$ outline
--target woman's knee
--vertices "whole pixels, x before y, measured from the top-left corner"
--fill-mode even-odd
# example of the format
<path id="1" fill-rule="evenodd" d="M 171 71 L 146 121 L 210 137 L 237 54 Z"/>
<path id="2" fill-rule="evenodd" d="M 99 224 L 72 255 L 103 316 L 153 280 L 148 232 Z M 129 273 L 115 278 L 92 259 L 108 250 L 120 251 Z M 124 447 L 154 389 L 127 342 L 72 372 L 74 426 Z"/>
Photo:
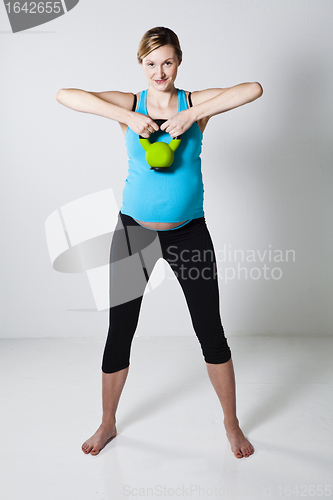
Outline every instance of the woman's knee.
<path id="1" fill-rule="evenodd" d="M 209 349 L 205 351 L 204 352 L 204 356 L 205 362 L 213 364 L 220 364 L 225 363 L 231 359 L 231 351 L 229 347 L 228 345 L 228 347 L 224 347 L 221 349 L 213 350 Z"/>
<path id="2" fill-rule="evenodd" d="M 102 362 L 102 371 L 105 373 L 111 373 L 127 367 L 129 365 L 132 340 L 135 332 L 133 331 L 119 331 L 117 332 L 113 330 L 109 332 L 108 337 L 105 345 Z"/>
<path id="3" fill-rule="evenodd" d="M 199 340 L 204 358 L 207 363 L 218 364 L 227 362 L 231 357 L 231 350 L 229 346 L 222 327 L 216 334 L 210 332 L 210 335 L 207 335 L 207 329 L 204 333 L 196 332 L 198 339 Z"/>
<path id="4" fill-rule="evenodd" d="M 129 360 L 124 362 L 110 362 L 110 360 L 103 360 L 101 368 L 103 373 L 108 374 L 114 373 L 124 369 L 128 367 L 130 363 Z"/>
<path id="5" fill-rule="evenodd" d="M 141 297 L 133 301 L 111 308 L 109 313 L 110 315 L 108 333 L 103 355 L 102 370 L 106 373 L 111 373 L 127 367 L 129 364 L 131 344 L 137 327 L 142 297 Z"/>

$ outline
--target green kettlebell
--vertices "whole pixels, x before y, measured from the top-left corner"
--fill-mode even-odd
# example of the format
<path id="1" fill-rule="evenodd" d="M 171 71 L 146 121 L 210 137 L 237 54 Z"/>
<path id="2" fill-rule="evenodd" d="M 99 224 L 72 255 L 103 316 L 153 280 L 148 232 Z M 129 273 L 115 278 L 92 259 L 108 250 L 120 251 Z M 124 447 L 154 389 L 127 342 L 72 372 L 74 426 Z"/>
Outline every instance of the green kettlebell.
<path id="1" fill-rule="evenodd" d="M 146 160 L 151 169 L 158 171 L 166 171 L 170 167 L 174 160 L 174 151 L 179 147 L 181 140 L 181 135 L 176 138 L 172 139 L 170 143 L 168 144 L 164 142 L 158 142 L 150 143 L 149 139 L 139 136 L 139 140 L 143 148 L 146 152 Z M 160 127 L 167 119 L 154 119 L 154 122 Z"/>

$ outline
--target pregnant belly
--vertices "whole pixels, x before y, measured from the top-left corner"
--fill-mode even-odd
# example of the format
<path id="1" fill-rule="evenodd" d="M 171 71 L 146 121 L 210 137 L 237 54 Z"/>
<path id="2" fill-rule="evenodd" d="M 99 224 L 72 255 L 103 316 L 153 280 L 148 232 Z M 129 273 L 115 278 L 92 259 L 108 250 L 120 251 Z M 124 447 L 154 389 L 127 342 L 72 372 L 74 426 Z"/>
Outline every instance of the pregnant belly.
<path id="1" fill-rule="evenodd" d="M 174 228 L 178 226 L 179 226 L 185 222 L 187 222 L 185 220 L 180 222 L 172 223 L 168 223 L 150 222 L 142 221 L 134 219 L 137 222 L 142 225 L 146 227 L 151 229 L 166 230 Z"/>

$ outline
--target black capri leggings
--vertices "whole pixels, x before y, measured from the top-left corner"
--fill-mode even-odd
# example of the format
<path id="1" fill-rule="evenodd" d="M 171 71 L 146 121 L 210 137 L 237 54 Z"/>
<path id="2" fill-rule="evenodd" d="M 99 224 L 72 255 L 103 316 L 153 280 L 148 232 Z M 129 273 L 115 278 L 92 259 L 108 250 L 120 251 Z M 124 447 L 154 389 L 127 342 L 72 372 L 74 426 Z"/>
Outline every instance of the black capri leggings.
<path id="1" fill-rule="evenodd" d="M 194 329 L 200 343 L 205 362 L 214 364 L 225 363 L 232 357 L 221 321 L 219 306 L 219 294 L 214 247 L 204 217 L 196 218 L 174 229 L 168 230 L 149 229 L 139 224 L 131 217 L 119 212 L 117 224 L 112 239 L 110 255 L 110 293 L 109 328 L 102 361 L 102 372 L 111 373 L 127 368 L 130 363 L 130 351 L 133 337 L 137 327 L 144 291 L 157 260 L 162 257 L 170 264 L 183 290 L 189 309 Z"/>

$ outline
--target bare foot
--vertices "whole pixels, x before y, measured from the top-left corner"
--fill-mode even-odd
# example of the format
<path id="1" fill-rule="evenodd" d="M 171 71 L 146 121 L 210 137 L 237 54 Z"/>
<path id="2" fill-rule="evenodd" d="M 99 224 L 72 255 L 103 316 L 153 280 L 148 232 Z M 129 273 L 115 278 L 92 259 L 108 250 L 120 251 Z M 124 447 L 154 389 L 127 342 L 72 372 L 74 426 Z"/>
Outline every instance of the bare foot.
<path id="1" fill-rule="evenodd" d="M 245 437 L 239 426 L 234 426 L 230 427 L 226 426 L 226 434 L 231 446 L 231 449 L 234 454 L 236 458 L 248 457 L 254 453 L 254 449 L 252 445 Z"/>
<path id="2" fill-rule="evenodd" d="M 82 447 L 82 451 L 86 454 L 96 455 L 117 435 L 117 431 L 115 423 L 110 425 L 101 424 L 95 434 L 85 442 L 83 443 Z"/>

